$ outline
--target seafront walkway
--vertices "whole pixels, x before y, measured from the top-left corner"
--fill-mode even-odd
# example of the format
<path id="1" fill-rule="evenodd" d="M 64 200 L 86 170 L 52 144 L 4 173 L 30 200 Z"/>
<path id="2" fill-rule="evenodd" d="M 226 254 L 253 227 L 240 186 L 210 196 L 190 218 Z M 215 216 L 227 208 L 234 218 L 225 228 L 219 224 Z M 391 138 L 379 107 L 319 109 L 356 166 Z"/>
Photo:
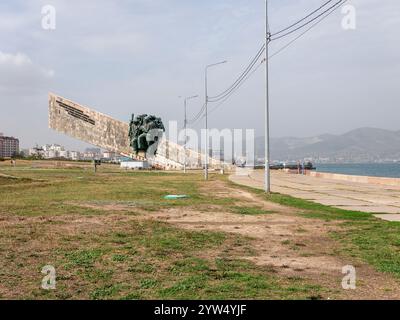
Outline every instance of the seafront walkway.
<path id="1" fill-rule="evenodd" d="M 330 178 L 323 177 L 323 174 L 318 177 L 301 175 L 275 171 L 272 171 L 271 179 L 272 191 L 283 194 L 347 210 L 368 212 L 375 213 L 384 213 L 384 215 L 375 215 L 383 219 L 394 221 L 400 221 L 400 178 L 398 182 L 394 180 L 375 178 L 367 182 L 356 182 L 350 180 L 358 180 L 349 176 L 348 182 L 345 176 L 339 176 L 334 179 L 332 175 L 326 175 Z M 231 175 L 230 180 L 236 183 L 257 188 L 263 188 L 264 180 L 264 170 L 255 170 L 246 175 Z M 362 176 L 359 181 L 365 180 Z"/>

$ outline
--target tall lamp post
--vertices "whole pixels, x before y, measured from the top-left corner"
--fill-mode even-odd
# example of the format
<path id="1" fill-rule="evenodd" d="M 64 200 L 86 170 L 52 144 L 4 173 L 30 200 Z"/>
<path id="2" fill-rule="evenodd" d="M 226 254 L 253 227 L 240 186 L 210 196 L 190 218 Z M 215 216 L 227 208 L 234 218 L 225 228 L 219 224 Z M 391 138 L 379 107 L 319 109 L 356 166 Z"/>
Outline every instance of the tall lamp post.
<path id="1" fill-rule="evenodd" d="M 193 99 L 198 98 L 198 95 L 194 95 L 196 96 L 192 96 L 184 98 L 184 173 L 186 173 L 187 159 L 187 103 L 188 101 Z"/>
<path id="2" fill-rule="evenodd" d="M 265 192 L 270 193 L 271 191 L 270 163 L 270 130 L 269 107 L 269 44 L 271 36 L 269 29 L 268 16 L 268 0 L 265 0 L 265 60 L 266 58 L 265 65 L 265 81 L 266 85 L 265 98 Z"/>
<path id="3" fill-rule="evenodd" d="M 227 63 L 227 61 L 223 61 L 217 63 L 211 64 L 206 66 L 205 71 L 205 129 L 206 133 L 205 152 L 205 180 L 208 180 L 208 163 L 209 153 L 208 155 L 209 150 L 208 143 L 209 145 L 208 124 L 208 96 L 208 69 L 219 65 Z"/>

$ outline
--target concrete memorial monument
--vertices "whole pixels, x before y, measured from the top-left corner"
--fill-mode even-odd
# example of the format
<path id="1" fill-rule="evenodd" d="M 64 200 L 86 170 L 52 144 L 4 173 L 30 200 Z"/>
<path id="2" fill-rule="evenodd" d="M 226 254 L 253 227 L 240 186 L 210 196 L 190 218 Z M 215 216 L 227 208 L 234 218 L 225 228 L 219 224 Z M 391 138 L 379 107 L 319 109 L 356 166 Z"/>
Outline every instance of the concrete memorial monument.
<path id="1" fill-rule="evenodd" d="M 184 157 L 185 148 L 175 143 L 167 140 L 164 134 L 165 128 L 160 118 L 150 115 L 143 114 L 136 117 L 132 116 L 130 123 L 123 122 L 55 94 L 49 93 L 49 127 L 56 131 L 96 146 L 131 158 L 135 160 L 147 160 L 151 166 L 161 169 L 183 169 Z M 198 169 L 203 167 L 204 159 L 204 155 L 192 150 L 186 149 L 187 168 Z M 210 167 L 219 169 L 224 165 L 221 161 L 214 159 L 210 159 Z"/>

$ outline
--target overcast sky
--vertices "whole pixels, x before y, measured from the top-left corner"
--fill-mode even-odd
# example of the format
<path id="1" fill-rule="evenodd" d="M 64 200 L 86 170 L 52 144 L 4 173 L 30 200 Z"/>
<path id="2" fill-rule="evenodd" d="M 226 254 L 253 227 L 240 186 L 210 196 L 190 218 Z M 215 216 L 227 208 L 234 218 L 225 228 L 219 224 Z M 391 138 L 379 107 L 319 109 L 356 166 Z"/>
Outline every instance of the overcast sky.
<path id="1" fill-rule="evenodd" d="M 227 59 L 229 62 L 210 71 L 209 95 L 218 94 L 231 84 L 253 57 L 263 43 L 264 23 L 264 0 L 121 0 L 117 1 L 101 0 L 1 0 L 0 5 L 0 132 L 19 137 L 23 148 L 36 144 L 61 143 L 70 148 L 77 148 L 85 145 L 49 130 L 47 93 L 51 91 L 124 121 L 129 121 L 131 113 L 151 113 L 162 117 L 164 121 L 179 120 L 182 124 L 183 106 L 177 96 L 199 94 L 200 99 L 189 104 L 189 117 L 195 115 L 204 101 L 204 65 Z M 310 136 L 325 133 L 342 133 L 360 127 L 378 127 L 400 131 L 400 0 L 350 0 L 357 10 L 357 30 L 343 30 L 341 23 L 344 16 L 339 10 L 280 54 L 271 60 L 271 129 L 273 137 L 292 136 Z M 210 116 L 210 126 L 216 128 L 254 128 L 261 136 L 263 125 L 264 95 L 264 75 L 261 67 L 229 101 Z M 272 33 L 294 22 L 322 4 L 326 0 L 271 0 L 270 26 Z M 56 29 L 51 31 L 42 29 L 42 5 L 54 5 L 57 13 Z M 292 39 L 288 38 L 274 42 L 271 46 L 272 53 Z"/>

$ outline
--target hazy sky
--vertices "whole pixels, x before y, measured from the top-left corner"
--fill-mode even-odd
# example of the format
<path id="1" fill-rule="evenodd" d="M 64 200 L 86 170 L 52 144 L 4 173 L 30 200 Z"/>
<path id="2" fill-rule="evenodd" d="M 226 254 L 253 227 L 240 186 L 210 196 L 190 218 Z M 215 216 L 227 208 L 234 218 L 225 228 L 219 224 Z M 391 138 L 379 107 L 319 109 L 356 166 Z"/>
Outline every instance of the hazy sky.
<path id="1" fill-rule="evenodd" d="M 264 25 L 264 0 L 121 0 L 117 1 L 101 0 L 1 0 L 0 5 L 0 132 L 19 137 L 24 148 L 37 143 L 61 143 L 71 148 L 82 147 L 81 143 L 48 130 L 47 92 L 51 91 L 128 122 L 132 113 L 155 113 L 165 120 L 179 120 L 182 124 L 183 106 L 177 96 L 199 94 L 200 99 L 189 104 L 189 116 L 196 114 L 204 99 L 204 65 L 227 59 L 229 63 L 210 71 L 210 95 L 218 94 L 231 84 L 253 57 L 263 43 Z M 271 61 L 271 136 L 307 136 L 325 133 L 342 133 L 360 127 L 368 126 L 400 130 L 400 0 L 351 0 L 357 11 L 357 30 L 344 30 L 341 25 L 343 14 L 338 11 Z M 264 73 L 261 67 L 227 103 L 210 116 L 211 128 L 254 128 L 262 135 L 264 102 Z M 287 26 L 322 4 L 326 0 L 270 0 L 271 8 L 270 27 L 272 32 Z M 56 30 L 44 30 L 41 25 L 42 5 L 54 5 L 57 11 Z M 274 42 L 271 47 L 272 52 L 286 44 L 291 38 Z"/>

